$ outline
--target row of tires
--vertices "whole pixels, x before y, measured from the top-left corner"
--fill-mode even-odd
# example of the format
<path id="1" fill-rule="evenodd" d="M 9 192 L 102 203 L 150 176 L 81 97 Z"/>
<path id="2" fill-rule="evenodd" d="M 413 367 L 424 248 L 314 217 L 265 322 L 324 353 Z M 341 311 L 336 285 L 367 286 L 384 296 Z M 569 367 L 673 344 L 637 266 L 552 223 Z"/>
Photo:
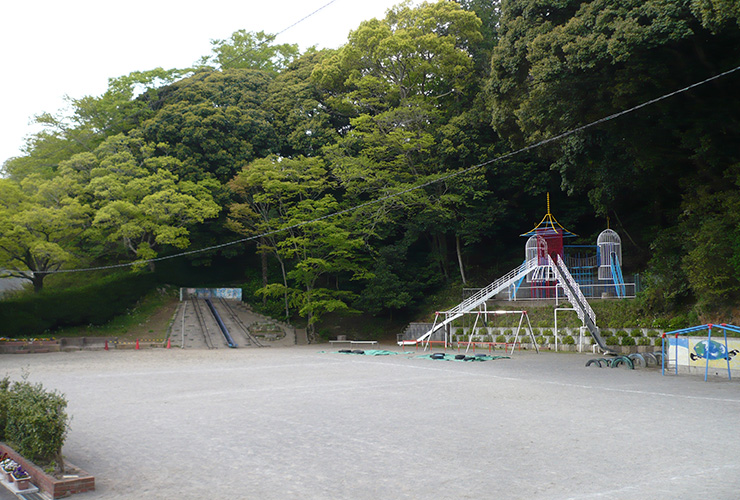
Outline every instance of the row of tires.
<path id="1" fill-rule="evenodd" d="M 619 366 L 625 366 L 633 370 L 636 366 L 646 368 L 652 366 L 660 366 L 662 363 L 662 358 L 663 354 L 660 352 L 654 352 L 650 353 L 635 353 L 628 355 L 618 356 L 611 358 L 598 358 L 590 359 L 586 364 L 586 368 L 592 365 L 600 367 L 606 367 L 615 368 Z"/>

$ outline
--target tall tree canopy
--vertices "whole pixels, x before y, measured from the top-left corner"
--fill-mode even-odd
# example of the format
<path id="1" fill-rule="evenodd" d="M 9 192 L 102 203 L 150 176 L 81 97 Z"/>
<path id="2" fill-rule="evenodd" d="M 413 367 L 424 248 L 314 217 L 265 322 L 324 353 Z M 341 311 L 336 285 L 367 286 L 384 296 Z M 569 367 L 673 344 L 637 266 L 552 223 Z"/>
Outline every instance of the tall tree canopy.
<path id="1" fill-rule="evenodd" d="M 213 51 L 191 69 L 143 71 L 110 80 L 106 94 L 70 100 L 71 114 L 43 114 L 44 131 L 29 138 L 24 155 L 4 164 L 0 265 L 37 274 L 86 259 L 98 263 L 149 257 L 193 244 L 205 247 L 233 239 L 235 232 L 262 236 L 256 245 L 263 263 L 263 295 L 280 296 L 289 314 L 299 311 L 312 326 L 326 311 L 360 309 L 377 314 L 406 309 L 443 282 L 491 279 L 522 256 L 519 235 L 542 213 L 544 192 L 562 190 L 559 217 L 590 241 L 609 218 L 626 243 L 626 267 L 645 272 L 648 305 L 669 308 L 696 300 L 701 308 L 720 307 L 740 298 L 740 205 L 737 198 L 740 157 L 739 71 L 518 155 L 495 161 L 496 157 L 665 95 L 740 65 L 740 7 L 727 0 L 456 0 L 394 6 L 383 18 L 363 21 L 340 49 L 299 51 L 294 44 L 274 44 L 274 35 L 240 30 L 227 39 L 213 41 Z M 240 246 L 223 246 L 232 257 L 245 250 Z M 67 217 L 68 232 L 51 226 Z M 317 224 L 296 225 L 326 216 Z M 360 206 L 337 217 L 329 214 Z"/>
<path id="2" fill-rule="evenodd" d="M 740 46 L 736 9 L 721 2 L 676 2 L 668 0 L 629 1 L 595 0 L 584 2 L 503 0 L 500 39 L 493 56 L 491 111 L 494 127 L 515 145 L 530 144 L 580 126 L 715 75 L 740 64 L 740 53 L 727 48 Z M 649 245 L 661 228 L 676 224 L 680 215 L 695 198 L 732 186 L 725 181 L 727 169 L 740 161 L 737 133 L 740 128 L 740 102 L 736 99 L 739 75 L 733 75 L 559 141 L 558 145 L 542 150 L 554 169 L 561 174 L 564 187 L 574 194 L 586 193 L 598 213 L 614 216 L 635 239 L 643 261 L 649 257 Z M 685 243 L 690 235 L 681 233 Z"/>

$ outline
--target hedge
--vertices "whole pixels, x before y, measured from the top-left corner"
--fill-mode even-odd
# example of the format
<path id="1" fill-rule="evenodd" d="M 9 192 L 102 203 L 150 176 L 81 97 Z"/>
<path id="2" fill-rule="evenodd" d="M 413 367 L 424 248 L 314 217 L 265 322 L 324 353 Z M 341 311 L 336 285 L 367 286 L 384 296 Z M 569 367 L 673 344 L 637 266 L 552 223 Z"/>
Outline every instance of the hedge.
<path id="1" fill-rule="evenodd" d="M 128 273 L 124 275 L 116 275 L 108 277 L 96 283 L 79 288 L 55 291 L 43 291 L 37 294 L 15 297 L 8 300 L 0 301 L 0 336 L 13 338 L 39 335 L 66 326 L 89 325 L 102 325 L 133 307 L 141 297 L 157 285 L 153 273 L 139 274 Z"/>

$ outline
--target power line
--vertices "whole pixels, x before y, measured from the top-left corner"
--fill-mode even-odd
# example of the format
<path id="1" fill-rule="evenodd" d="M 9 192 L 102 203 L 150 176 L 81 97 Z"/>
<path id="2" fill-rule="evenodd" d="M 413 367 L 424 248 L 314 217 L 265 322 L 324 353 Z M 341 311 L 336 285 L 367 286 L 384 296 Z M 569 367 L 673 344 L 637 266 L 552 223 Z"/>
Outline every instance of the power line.
<path id="1" fill-rule="evenodd" d="M 272 36 L 272 40 L 292 28 L 311 17 L 338 0 L 332 0 L 327 3 L 309 14 L 300 19 Z"/>
<path id="2" fill-rule="evenodd" d="M 115 269 L 147 264 L 215 250 L 300 228 L 307 225 L 356 211 L 360 209 L 380 203 L 426 187 L 441 182 L 463 175 L 485 166 L 508 159 L 577 133 L 636 111 L 692 89 L 734 73 L 740 70 L 739 66 L 701 81 L 642 103 L 630 108 L 612 114 L 584 125 L 505 154 L 492 159 L 424 182 L 391 194 L 357 205 L 313 219 L 282 228 L 208 247 L 156 258 L 106 266 L 102 266 L 87 268 L 40 272 L 37 274 L 53 274 Z M 321 8 L 323 8 L 337 0 L 333 0 Z"/>

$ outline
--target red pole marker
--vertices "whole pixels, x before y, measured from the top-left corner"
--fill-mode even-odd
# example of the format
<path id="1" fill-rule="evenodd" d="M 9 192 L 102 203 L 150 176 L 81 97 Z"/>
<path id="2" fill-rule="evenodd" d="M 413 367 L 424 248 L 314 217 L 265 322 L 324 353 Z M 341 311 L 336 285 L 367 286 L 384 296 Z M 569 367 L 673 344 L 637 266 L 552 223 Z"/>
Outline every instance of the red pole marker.
<path id="1" fill-rule="evenodd" d="M 109 349 L 108 342 L 106 339 L 105 342 L 104 350 L 108 351 Z"/>
<path id="2" fill-rule="evenodd" d="M 170 349 L 171 347 L 171 340 L 169 337 L 167 341 L 167 347 L 165 348 Z"/>
<path id="3" fill-rule="evenodd" d="M 139 339 L 137 337 L 136 341 L 136 345 L 135 349 L 138 350 L 140 349 L 139 343 Z"/>

